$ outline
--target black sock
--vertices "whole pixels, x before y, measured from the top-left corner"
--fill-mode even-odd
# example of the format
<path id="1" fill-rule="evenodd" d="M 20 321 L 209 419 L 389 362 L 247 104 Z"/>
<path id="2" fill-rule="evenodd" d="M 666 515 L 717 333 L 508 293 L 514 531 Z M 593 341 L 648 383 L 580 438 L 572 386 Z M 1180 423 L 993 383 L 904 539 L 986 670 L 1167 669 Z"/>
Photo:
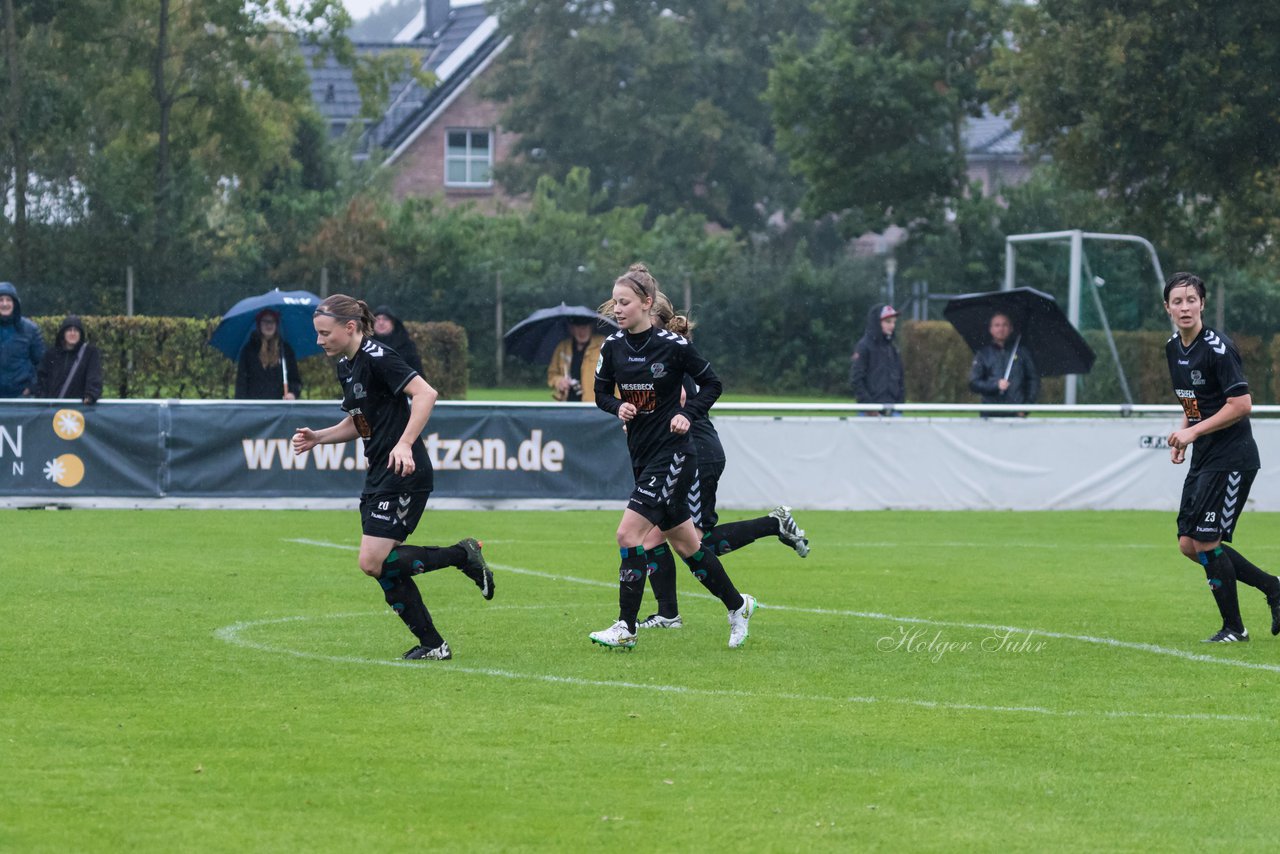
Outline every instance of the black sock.
<path id="1" fill-rule="evenodd" d="M 648 552 L 650 560 L 649 582 L 658 605 L 658 612 L 661 616 L 671 619 L 679 615 L 676 585 L 676 568 L 674 558 L 669 547 L 664 542 Z"/>
<path id="2" fill-rule="evenodd" d="M 1231 560 L 1220 546 L 1209 552 L 1199 552 L 1198 557 L 1204 569 L 1213 595 L 1223 620 L 1223 628 L 1240 633 L 1244 629 L 1239 609 L 1235 570 Z"/>
<path id="3" fill-rule="evenodd" d="M 779 536 L 779 519 L 768 516 L 717 525 L 703 535 L 702 546 L 717 555 L 723 555 L 752 543 L 761 538 Z"/>
<path id="4" fill-rule="evenodd" d="M 631 548 L 622 548 L 619 575 L 619 620 L 624 621 L 631 632 L 635 633 L 637 629 L 636 622 L 643 595 L 645 579 L 649 572 L 649 556 L 642 546 Z"/>
<path id="5" fill-rule="evenodd" d="M 436 629 L 415 582 L 397 567 L 389 566 L 384 563 L 382 576 L 377 580 L 383 591 L 385 600 L 401 619 L 422 646 L 431 649 L 439 647 L 444 641 Z"/>
<path id="6" fill-rule="evenodd" d="M 410 575 L 417 575 L 447 567 L 460 567 L 466 564 L 466 552 L 458 545 L 446 547 L 402 545 L 392 550 L 383 565 L 391 565 Z"/>
<path id="7" fill-rule="evenodd" d="M 1222 544 L 1221 548 L 1230 559 L 1238 580 L 1264 592 L 1270 601 L 1280 596 L 1280 579 L 1262 570 L 1241 555 L 1230 545 Z"/>
<path id="8" fill-rule="evenodd" d="M 722 601 L 728 610 L 736 610 L 741 608 L 744 600 L 734 586 L 716 555 L 707 549 L 701 549 L 692 555 L 683 559 L 693 574 L 706 589 Z"/>

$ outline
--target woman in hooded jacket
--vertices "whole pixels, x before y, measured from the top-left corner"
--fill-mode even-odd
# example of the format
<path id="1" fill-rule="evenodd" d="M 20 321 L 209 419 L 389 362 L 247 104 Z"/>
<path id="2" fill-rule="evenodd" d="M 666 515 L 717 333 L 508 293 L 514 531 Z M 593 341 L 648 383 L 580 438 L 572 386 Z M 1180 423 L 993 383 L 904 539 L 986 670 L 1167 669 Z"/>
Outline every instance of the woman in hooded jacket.
<path id="1" fill-rule="evenodd" d="M 101 396 L 103 386 L 100 349 L 89 343 L 79 316 L 71 315 L 66 317 L 58 329 L 53 347 L 45 352 L 37 372 L 37 396 L 42 398 L 61 399 L 79 399 L 86 405 L 93 405 Z"/>
<path id="2" fill-rule="evenodd" d="M 374 314 L 374 324 L 373 339 L 390 347 L 412 368 L 420 374 L 423 374 L 423 368 L 417 348 L 402 321 L 395 315 L 390 307 L 385 305 L 377 308 Z"/>

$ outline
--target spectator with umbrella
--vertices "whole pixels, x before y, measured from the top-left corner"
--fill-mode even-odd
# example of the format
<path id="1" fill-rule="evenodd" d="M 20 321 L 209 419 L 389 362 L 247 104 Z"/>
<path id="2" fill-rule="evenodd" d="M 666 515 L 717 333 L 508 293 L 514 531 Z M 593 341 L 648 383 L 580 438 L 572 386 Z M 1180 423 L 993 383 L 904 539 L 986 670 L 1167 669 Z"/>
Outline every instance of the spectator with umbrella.
<path id="1" fill-rule="evenodd" d="M 997 312 L 991 316 L 988 327 L 989 342 L 976 353 L 971 367 L 969 385 L 971 391 L 980 394 L 983 403 L 992 404 L 1037 403 L 1040 386 L 1040 380 L 1029 348 L 1022 345 L 1020 336 L 1010 340 L 1015 328 L 1007 313 Z M 991 412 L 986 415 L 999 415 L 1014 414 Z"/>
<path id="2" fill-rule="evenodd" d="M 605 333 L 617 328 L 615 323 L 583 305 L 570 306 L 562 302 L 559 306 L 538 310 L 510 329 L 504 337 L 506 352 L 531 362 L 547 364 L 547 382 L 556 401 L 595 402 L 594 375 Z"/>
<path id="3" fill-rule="evenodd" d="M 279 332 L 280 314 L 270 308 L 259 311 L 255 319 L 255 328 L 239 354 L 235 395 L 236 399 L 265 400 L 296 400 L 301 391 L 301 383 L 295 354 L 288 342 L 284 341 Z"/>
<path id="4" fill-rule="evenodd" d="M 236 399 L 295 400 L 301 393 L 301 383 L 296 360 L 321 353 L 312 324 L 312 315 L 321 299 L 306 291 L 284 291 L 274 289 L 266 293 L 239 301 L 226 313 L 210 338 L 211 345 L 237 362 Z"/>
<path id="5" fill-rule="evenodd" d="M 943 315 L 956 329 L 975 353 L 970 375 L 970 388 L 988 404 L 1034 404 L 1038 397 L 1041 377 L 1068 374 L 1085 374 L 1091 370 L 1096 356 L 1050 294 L 1024 287 L 992 292 L 971 294 L 951 298 Z"/>
<path id="6" fill-rule="evenodd" d="M 547 379 L 552 391 L 552 397 L 558 401 L 595 403 L 594 384 L 591 380 L 605 336 L 595 333 L 596 323 L 593 318 L 574 317 L 569 319 L 569 335 L 558 344 L 548 364 Z"/>

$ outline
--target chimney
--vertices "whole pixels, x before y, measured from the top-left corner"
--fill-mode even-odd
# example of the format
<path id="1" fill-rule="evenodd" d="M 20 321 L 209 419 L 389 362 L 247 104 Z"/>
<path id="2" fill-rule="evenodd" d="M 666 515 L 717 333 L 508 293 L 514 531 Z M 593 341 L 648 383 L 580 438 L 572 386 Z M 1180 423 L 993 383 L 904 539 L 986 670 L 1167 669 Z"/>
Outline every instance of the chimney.
<path id="1" fill-rule="evenodd" d="M 432 37 L 444 27 L 448 21 L 451 9 L 450 0 L 424 0 L 425 12 L 425 32 L 428 37 Z"/>

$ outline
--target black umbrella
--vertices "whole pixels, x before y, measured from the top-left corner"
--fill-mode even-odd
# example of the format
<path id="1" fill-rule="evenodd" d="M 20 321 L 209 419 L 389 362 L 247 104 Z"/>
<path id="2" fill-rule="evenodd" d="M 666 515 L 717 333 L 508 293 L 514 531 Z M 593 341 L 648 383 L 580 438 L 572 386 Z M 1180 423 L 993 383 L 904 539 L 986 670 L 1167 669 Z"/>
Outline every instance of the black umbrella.
<path id="1" fill-rule="evenodd" d="M 581 305 L 569 306 L 562 302 L 559 306 L 537 310 L 511 328 L 504 336 L 505 352 L 535 364 L 542 364 L 549 361 L 557 345 L 570 336 L 570 320 L 577 320 L 596 323 L 596 332 L 609 333 L 619 328 L 613 320 L 600 315 L 593 309 Z"/>
<path id="2" fill-rule="evenodd" d="M 991 341 L 988 329 L 991 317 L 997 313 L 1007 314 L 1014 327 L 1016 346 L 1028 348 L 1040 376 L 1089 373 L 1095 360 L 1095 354 L 1077 330 L 1072 325 L 1052 296 L 1032 288 L 1022 287 L 1008 290 L 963 295 L 951 298 L 943 313 L 975 353 Z"/>

